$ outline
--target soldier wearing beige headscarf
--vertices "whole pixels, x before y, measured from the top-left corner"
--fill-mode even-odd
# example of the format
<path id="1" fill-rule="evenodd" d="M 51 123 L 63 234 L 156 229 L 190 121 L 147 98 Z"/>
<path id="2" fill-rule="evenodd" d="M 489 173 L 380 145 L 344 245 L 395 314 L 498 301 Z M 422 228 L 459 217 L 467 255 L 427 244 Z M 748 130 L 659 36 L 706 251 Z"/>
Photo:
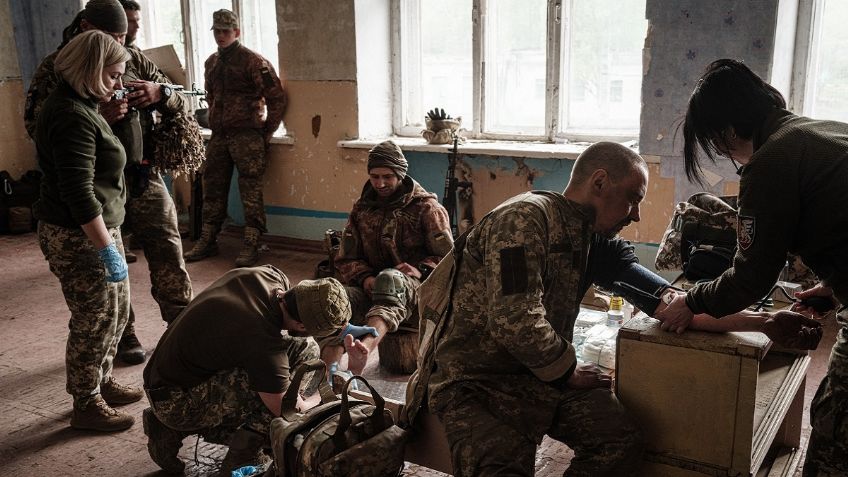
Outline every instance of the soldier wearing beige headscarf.
<path id="1" fill-rule="evenodd" d="M 153 460 L 164 470 L 177 473 L 184 471 L 184 464 L 177 456 L 184 437 L 190 434 L 200 434 L 208 441 L 229 445 L 229 451 L 221 467 L 222 474 L 229 476 L 232 469 L 262 463 L 262 448 L 270 446 L 268 439 L 270 421 L 280 414 L 282 395 L 290 384 L 290 375 L 298 365 L 319 358 L 318 344 L 312 339 L 338 334 L 350 319 L 350 305 L 344 288 L 337 280 L 330 278 L 303 281 L 292 287 L 284 273 L 271 265 L 232 269 L 198 295 L 162 336 L 144 371 L 145 390 L 151 406 L 143 412 L 144 430 L 149 439 L 148 449 Z M 304 386 L 301 391 L 306 394 L 324 377 L 320 372 Z"/>

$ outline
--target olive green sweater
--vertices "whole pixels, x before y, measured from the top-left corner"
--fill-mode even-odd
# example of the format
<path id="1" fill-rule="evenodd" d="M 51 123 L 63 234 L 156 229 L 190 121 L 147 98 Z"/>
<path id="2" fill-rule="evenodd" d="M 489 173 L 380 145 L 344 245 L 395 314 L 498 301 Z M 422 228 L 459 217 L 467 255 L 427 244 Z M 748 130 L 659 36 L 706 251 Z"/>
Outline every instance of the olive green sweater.
<path id="1" fill-rule="evenodd" d="M 694 313 L 705 312 L 718 317 L 739 311 L 765 296 L 773 285 L 785 263 L 787 252 L 796 253 L 826 285 L 833 288 L 835 296 L 844 304 L 848 302 L 848 124 L 834 121 L 820 121 L 794 115 L 784 110 L 775 110 L 753 138 L 755 152 L 750 161 L 741 171 L 739 202 L 738 250 L 732 267 L 714 281 L 698 285 L 689 292 L 686 302 Z"/>
<path id="2" fill-rule="evenodd" d="M 35 215 L 39 220 L 65 227 L 78 227 L 101 215 L 107 227 L 117 227 L 123 223 L 124 215 L 125 192 L 123 170 L 127 159 L 123 147 L 97 109 L 95 100 L 81 98 L 69 85 L 63 82 L 47 99 L 39 115 L 35 136 L 39 165 L 44 174 L 39 199 L 34 206 Z"/>

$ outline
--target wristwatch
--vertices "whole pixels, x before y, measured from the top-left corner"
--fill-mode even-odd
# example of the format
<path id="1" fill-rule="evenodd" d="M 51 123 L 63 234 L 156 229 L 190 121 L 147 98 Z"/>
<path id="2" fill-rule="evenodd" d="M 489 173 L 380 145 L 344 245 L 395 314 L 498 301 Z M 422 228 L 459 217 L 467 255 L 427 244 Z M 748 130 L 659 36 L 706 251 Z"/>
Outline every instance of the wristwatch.
<path id="1" fill-rule="evenodd" d="M 173 93 L 173 90 L 170 86 L 165 84 L 161 84 L 160 87 L 161 101 L 167 101 L 171 97 Z"/>

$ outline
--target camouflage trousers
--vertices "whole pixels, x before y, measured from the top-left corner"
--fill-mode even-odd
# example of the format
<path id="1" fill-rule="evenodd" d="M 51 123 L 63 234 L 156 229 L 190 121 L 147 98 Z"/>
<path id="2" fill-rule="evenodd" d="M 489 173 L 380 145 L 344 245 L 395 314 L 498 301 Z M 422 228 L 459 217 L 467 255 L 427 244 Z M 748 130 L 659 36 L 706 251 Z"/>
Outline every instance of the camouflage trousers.
<path id="1" fill-rule="evenodd" d="M 842 326 L 838 333 L 836 342 L 832 350 L 827 374 L 820 385 L 810 406 L 810 418 L 812 429 L 807 451 L 803 473 L 804 477 L 825 477 L 848 476 L 848 312 L 844 311 L 837 318 Z"/>
<path id="2" fill-rule="evenodd" d="M 554 416 L 554 420 L 545 434 L 568 445 L 576 453 L 564 475 L 575 477 L 629 476 L 639 466 L 643 449 L 641 433 L 625 412 L 624 408 L 610 391 L 605 389 L 565 390 Z M 535 473 L 536 442 L 543 436 L 527 436 L 490 412 L 487 396 L 474 396 L 467 399 L 450 403 L 439 416 L 445 427 L 452 458 L 453 472 L 456 477 L 508 475 L 532 477 Z M 515 412 L 531 414 L 534 410 L 533 403 L 528 402 Z"/>
<path id="3" fill-rule="evenodd" d="M 245 226 L 258 229 L 263 232 L 267 231 L 263 197 L 264 175 L 267 166 L 264 138 L 261 130 L 247 129 L 240 129 L 221 133 L 214 131 L 206 149 L 206 161 L 202 176 L 203 188 L 203 223 L 212 225 L 219 231 L 227 216 L 227 203 L 234 165 L 238 172 L 238 184 L 240 196 L 243 204 L 245 217 Z"/>
<path id="4" fill-rule="evenodd" d="M 168 323 L 172 322 L 191 301 L 193 292 L 190 278 L 185 266 L 175 206 L 160 174 L 150 170 L 149 184 L 140 197 L 127 197 L 124 229 L 133 232 L 133 239 L 142 245 L 149 269 L 151 284 L 151 294 L 159 306 L 162 319 Z M 130 306 L 130 316 L 124 335 L 134 334 L 135 311 Z"/>
<path id="5" fill-rule="evenodd" d="M 165 388 L 170 396 L 166 399 L 157 400 L 152 397 L 151 390 L 147 390 L 149 402 L 156 416 L 168 427 L 183 432 L 200 434 L 208 441 L 221 444 L 229 444 L 229 438 L 235 430 L 242 426 L 260 433 L 268 438 L 271 420 L 275 417 L 261 399 L 256 391 L 251 390 L 247 372 L 238 368 L 219 372 L 206 381 L 189 389 Z M 311 338 L 302 338 L 285 335 L 281 337 L 287 344 L 287 353 L 292 372 L 302 363 L 320 358 L 319 345 Z M 301 386 L 301 392 L 305 393 L 311 382 L 317 382 L 322 376 L 315 378 L 309 375 L 304 377 Z"/>
<path id="6" fill-rule="evenodd" d="M 416 278 L 403 274 L 406 302 L 405 306 L 400 306 L 384 303 L 374 303 L 362 287 L 345 286 L 351 308 L 351 324 L 363 326 L 367 324 L 370 317 L 375 316 L 380 318 L 387 324 L 389 333 L 395 332 L 399 329 L 418 332 L 418 292 L 421 282 Z M 322 350 L 326 346 L 336 345 L 342 346 L 343 342 L 336 334 L 319 340 Z"/>
<path id="7" fill-rule="evenodd" d="M 51 272 L 59 279 L 66 302 L 71 313 L 66 353 L 67 392 L 73 396 L 75 405 L 82 407 L 93 396 L 100 393 L 100 384 L 111 377 L 113 361 L 116 352 L 118 340 L 127 322 L 129 310 L 130 287 L 128 279 L 117 283 L 106 282 L 106 270 L 94 246 L 80 228 L 68 228 L 41 222 L 37 225 L 40 247 L 49 264 Z M 123 248 L 119 228 L 113 228 L 108 231 L 123 255 Z"/>

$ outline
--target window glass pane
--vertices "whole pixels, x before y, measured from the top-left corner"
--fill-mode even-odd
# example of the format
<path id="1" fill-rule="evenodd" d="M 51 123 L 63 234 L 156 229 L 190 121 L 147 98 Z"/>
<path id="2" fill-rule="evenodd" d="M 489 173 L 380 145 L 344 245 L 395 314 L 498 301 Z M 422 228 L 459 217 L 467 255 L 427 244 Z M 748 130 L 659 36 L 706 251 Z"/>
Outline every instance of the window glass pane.
<path id="1" fill-rule="evenodd" d="M 407 0 L 403 2 L 402 47 L 402 87 L 404 102 L 402 109 L 404 126 L 424 126 L 424 115 L 431 109 L 441 108 L 454 118 L 461 116 L 464 128 L 471 129 L 473 123 L 472 56 L 472 24 L 471 20 L 472 0 Z"/>
<path id="2" fill-rule="evenodd" d="M 646 0 L 610 0 L 578 1 L 571 0 L 568 22 L 564 31 L 563 43 L 560 124 L 566 131 L 585 130 L 627 134 L 636 134 L 639 126 L 641 100 L 642 52 L 647 26 L 645 16 Z"/>
<path id="3" fill-rule="evenodd" d="M 217 51 L 217 48 L 211 28 L 213 23 L 213 13 L 220 9 L 224 9 L 233 10 L 233 4 L 232 0 L 194 0 L 192 3 L 192 12 L 193 17 L 196 21 L 192 26 L 194 45 L 198 60 L 196 64 L 198 76 L 198 83 L 202 85 L 204 76 L 204 64 L 207 58 L 213 53 Z"/>
<path id="4" fill-rule="evenodd" d="M 484 128 L 486 132 L 545 135 L 546 34 L 546 20 L 547 8 L 545 0 L 489 0 L 488 5 L 485 39 L 486 58 L 484 99 L 485 105 L 485 123 Z"/>
<path id="5" fill-rule="evenodd" d="M 811 98 L 808 98 L 808 115 L 820 119 L 829 119 L 848 122 L 848 68 L 848 57 L 844 53 L 848 47 L 848 29 L 844 28 L 848 20 L 848 2 L 838 1 L 824 1 L 817 46 L 817 58 L 814 58 L 815 70 L 812 76 L 815 80 Z"/>
<path id="6" fill-rule="evenodd" d="M 185 65 L 185 45 L 184 41 L 182 16 L 180 3 L 172 0 L 147 0 L 146 4 L 141 2 L 141 26 L 136 43 L 141 49 L 148 49 L 170 44 L 174 47 L 182 65 Z"/>
<path id="7" fill-rule="evenodd" d="M 241 40 L 245 46 L 259 53 L 267 59 L 279 74 L 279 61 L 276 4 L 275 0 L 244 0 L 241 12 Z"/>

